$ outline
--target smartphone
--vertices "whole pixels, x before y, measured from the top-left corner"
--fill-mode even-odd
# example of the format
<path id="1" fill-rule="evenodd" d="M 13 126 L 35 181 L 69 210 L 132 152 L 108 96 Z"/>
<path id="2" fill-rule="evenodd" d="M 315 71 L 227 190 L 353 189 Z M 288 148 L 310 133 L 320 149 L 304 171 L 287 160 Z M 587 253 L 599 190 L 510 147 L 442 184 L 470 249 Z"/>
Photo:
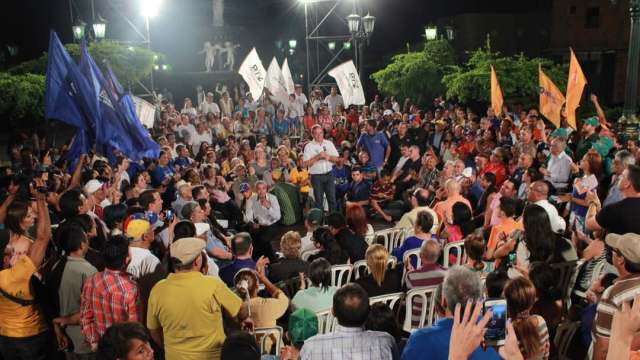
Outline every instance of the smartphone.
<path id="1" fill-rule="evenodd" d="M 165 219 L 169 222 L 173 221 L 173 217 L 174 215 L 172 210 L 166 210 L 165 215 Z"/>
<path id="2" fill-rule="evenodd" d="M 507 306 L 506 300 L 502 299 L 489 299 L 484 301 L 483 312 L 491 310 L 492 316 L 486 326 L 486 331 L 484 337 L 485 342 L 489 346 L 499 346 L 504 344 L 506 336 Z"/>

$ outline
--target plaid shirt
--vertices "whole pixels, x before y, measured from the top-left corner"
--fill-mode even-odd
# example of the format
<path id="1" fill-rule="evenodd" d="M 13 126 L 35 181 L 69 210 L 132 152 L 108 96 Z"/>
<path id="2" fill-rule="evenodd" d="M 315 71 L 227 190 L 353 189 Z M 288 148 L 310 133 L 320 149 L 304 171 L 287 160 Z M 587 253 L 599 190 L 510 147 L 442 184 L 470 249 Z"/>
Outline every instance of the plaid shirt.
<path id="1" fill-rule="evenodd" d="M 385 332 L 373 331 L 366 331 L 361 328 L 344 327 L 340 325 L 336 325 L 335 332 L 321 335 L 316 335 L 305 341 L 299 357 L 303 360 L 312 360 L 316 359 L 331 360 L 392 360 L 399 359 L 399 355 L 397 346 L 392 336 Z"/>
<path id="2" fill-rule="evenodd" d="M 117 322 L 141 320 L 140 314 L 139 291 L 136 283 L 124 272 L 107 269 L 95 274 L 85 282 L 82 290 L 80 322 L 83 334 L 90 345 L 96 345 L 108 327 Z"/>

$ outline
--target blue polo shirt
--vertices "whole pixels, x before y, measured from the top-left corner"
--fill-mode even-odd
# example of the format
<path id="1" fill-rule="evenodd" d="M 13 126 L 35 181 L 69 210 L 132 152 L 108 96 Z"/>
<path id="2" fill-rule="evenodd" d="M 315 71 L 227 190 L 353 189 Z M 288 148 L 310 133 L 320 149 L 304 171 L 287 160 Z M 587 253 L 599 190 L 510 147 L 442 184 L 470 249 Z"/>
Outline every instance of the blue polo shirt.
<path id="1" fill-rule="evenodd" d="M 175 174 L 174 173 L 171 167 L 167 166 L 163 167 L 158 164 L 154 169 L 152 173 L 151 172 L 152 183 L 154 187 L 156 187 L 160 185 L 167 177 L 171 177 Z"/>
<path id="2" fill-rule="evenodd" d="M 434 326 L 419 329 L 412 333 L 405 347 L 401 357 L 402 360 L 414 360 L 418 359 L 441 360 L 448 360 L 449 350 L 449 345 L 453 323 L 453 319 L 449 318 L 439 320 Z M 496 359 L 500 359 L 499 355 L 493 348 L 489 348 L 485 351 L 479 346 L 468 358 L 473 360 Z"/>
<path id="3" fill-rule="evenodd" d="M 372 136 L 367 133 L 362 134 L 358 140 L 357 145 L 361 145 L 369 154 L 370 158 L 370 165 L 377 169 L 381 168 L 384 161 L 385 153 L 386 148 L 390 145 L 385 135 L 379 132 L 375 132 Z"/>

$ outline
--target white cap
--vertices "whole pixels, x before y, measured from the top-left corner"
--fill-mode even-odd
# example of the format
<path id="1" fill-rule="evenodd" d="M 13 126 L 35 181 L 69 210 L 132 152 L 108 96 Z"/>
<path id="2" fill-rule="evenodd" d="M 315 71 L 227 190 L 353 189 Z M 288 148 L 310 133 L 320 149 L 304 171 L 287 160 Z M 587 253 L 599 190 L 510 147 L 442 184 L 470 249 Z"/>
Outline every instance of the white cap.
<path id="1" fill-rule="evenodd" d="M 103 183 L 95 179 L 91 179 L 93 180 L 90 180 L 84 185 L 83 190 L 86 195 L 91 195 L 100 189 L 103 185 Z"/>

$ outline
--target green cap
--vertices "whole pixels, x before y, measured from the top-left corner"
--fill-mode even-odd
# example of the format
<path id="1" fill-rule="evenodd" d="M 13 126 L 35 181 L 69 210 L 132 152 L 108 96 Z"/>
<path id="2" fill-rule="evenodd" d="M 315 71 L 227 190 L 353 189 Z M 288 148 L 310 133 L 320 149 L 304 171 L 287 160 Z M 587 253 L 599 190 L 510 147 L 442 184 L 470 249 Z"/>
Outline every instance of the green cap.
<path id="1" fill-rule="evenodd" d="M 588 118 L 583 120 L 584 125 L 590 125 L 596 127 L 599 125 L 599 121 L 597 117 L 593 116 L 595 117 L 590 117 Z"/>
<path id="2" fill-rule="evenodd" d="M 323 221 L 323 217 L 324 217 L 323 211 L 317 208 L 313 208 L 308 211 L 308 212 L 306 216 L 306 220 L 312 225 L 321 225 Z"/>
<path id="3" fill-rule="evenodd" d="M 301 346 L 304 342 L 304 341 L 318 333 L 318 319 L 315 313 L 308 309 L 302 308 L 293 312 L 289 317 L 288 332 L 291 343 L 295 346 Z"/>
<path id="4" fill-rule="evenodd" d="M 555 137 L 567 139 L 568 137 L 568 132 L 566 128 L 558 128 L 554 130 L 553 130 L 551 134 L 550 135 L 551 137 Z"/>
<path id="5" fill-rule="evenodd" d="M 613 149 L 614 144 L 612 139 L 608 137 L 601 137 L 600 140 L 592 145 L 592 148 L 596 150 L 602 157 L 606 157 L 609 153 L 612 147 Z"/>

